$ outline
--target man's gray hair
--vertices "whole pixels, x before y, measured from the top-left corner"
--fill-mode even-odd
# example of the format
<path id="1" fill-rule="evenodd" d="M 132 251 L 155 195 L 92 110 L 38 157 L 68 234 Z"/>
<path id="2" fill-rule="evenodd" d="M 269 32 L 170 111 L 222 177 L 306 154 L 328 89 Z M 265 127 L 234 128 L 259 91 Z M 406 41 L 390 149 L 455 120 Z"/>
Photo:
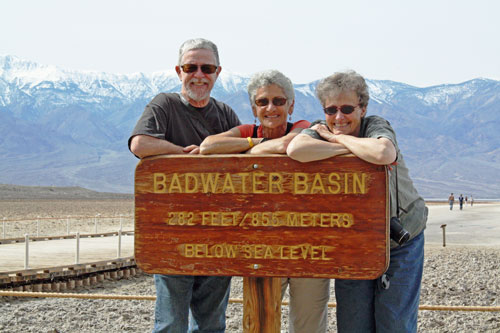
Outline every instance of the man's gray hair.
<path id="1" fill-rule="evenodd" d="M 267 70 L 256 73 L 252 76 L 247 86 L 247 90 L 248 92 L 251 105 L 254 106 L 255 104 L 255 99 L 257 92 L 259 88 L 275 84 L 280 87 L 283 91 L 287 99 L 287 103 L 291 103 L 294 99 L 294 90 L 292 81 L 282 73 L 276 70 Z"/>
<path id="2" fill-rule="evenodd" d="M 178 66 L 182 65 L 182 59 L 185 53 L 191 50 L 198 49 L 206 49 L 212 51 L 214 55 L 216 61 L 215 65 L 219 66 L 220 64 L 219 56 L 217 46 L 212 42 L 208 40 L 201 38 L 197 38 L 195 39 L 190 39 L 184 42 L 180 47 L 179 51 Z"/>
<path id="3" fill-rule="evenodd" d="M 336 96 L 342 92 L 354 91 L 359 96 L 359 106 L 364 107 L 368 106 L 369 96 L 368 87 L 364 78 L 359 74 L 352 70 L 344 72 L 338 72 L 321 80 L 316 87 L 316 94 L 324 108 L 327 98 Z"/>

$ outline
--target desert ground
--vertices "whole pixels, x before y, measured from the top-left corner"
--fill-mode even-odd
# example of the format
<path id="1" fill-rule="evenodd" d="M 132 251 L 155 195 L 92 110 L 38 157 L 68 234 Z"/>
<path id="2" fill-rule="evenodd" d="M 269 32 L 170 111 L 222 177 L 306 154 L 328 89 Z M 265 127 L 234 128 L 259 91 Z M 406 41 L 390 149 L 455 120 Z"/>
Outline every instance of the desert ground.
<path id="1" fill-rule="evenodd" d="M 499 228 L 500 204 L 476 204 L 460 212 L 456 204 L 452 213 L 445 204 L 431 204 L 426 235 L 426 254 L 420 304 L 425 305 L 468 306 L 500 306 L 500 232 Z M 60 299 L 56 298 L 28 298 L 0 297 L 0 332 L 146 332 L 152 329 L 154 313 L 154 301 Z M 4 217 L 9 220 L 22 219 L 51 218 L 65 216 L 88 216 L 90 220 L 73 223 L 83 228 L 86 224 L 92 230 L 94 216 L 132 216 L 134 207 L 132 198 L 100 198 L 96 200 L 81 198 L 66 199 L 36 198 L 23 199 L 0 196 L 0 222 Z M 500 332 L 500 312 L 437 311 L 421 310 L 419 314 L 419 332 Z M 144 273 L 132 278 L 105 282 L 92 287 L 83 287 L 73 292 L 99 294 L 155 295 L 153 277 Z M 242 304 L 230 304 L 227 311 L 227 332 L 242 332 Z M 44 219 L 42 232 L 60 233 L 66 231 L 66 224 Z M 242 299 L 242 277 L 234 277 L 231 289 L 231 298 Z M 282 332 L 288 332 L 288 306 L 282 306 Z M 328 332 L 336 332 L 335 308 L 330 308 Z M 446 247 L 442 246 L 442 224 L 446 224 L 447 240 Z M 15 233 L 21 235 L 25 232 L 26 224 L 20 221 Z M 117 218 L 109 220 L 109 229 L 116 232 Z M 332 280 L 330 302 L 336 302 Z M 125 222 L 124 229 L 132 227 L 131 222 Z M 100 228 L 107 228 L 104 222 Z"/>

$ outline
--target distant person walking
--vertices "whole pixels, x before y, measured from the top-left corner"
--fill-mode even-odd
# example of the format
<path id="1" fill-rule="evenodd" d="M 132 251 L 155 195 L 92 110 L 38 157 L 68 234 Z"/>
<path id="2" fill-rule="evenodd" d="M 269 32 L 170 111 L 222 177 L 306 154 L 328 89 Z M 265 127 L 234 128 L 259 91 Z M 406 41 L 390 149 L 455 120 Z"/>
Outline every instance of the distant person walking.
<path id="1" fill-rule="evenodd" d="M 474 200 L 473 196 L 471 194 L 470 200 L 470 204 L 472 208 L 474 201 Z"/>
<path id="2" fill-rule="evenodd" d="M 448 199 L 449 204 L 450 206 L 450 210 L 452 210 L 453 209 L 454 199 L 455 201 L 454 196 L 452 192 Z"/>
<path id="3" fill-rule="evenodd" d="M 462 210 L 463 209 L 464 199 L 463 195 L 461 193 L 458 199 L 459 201 L 460 210 Z"/>

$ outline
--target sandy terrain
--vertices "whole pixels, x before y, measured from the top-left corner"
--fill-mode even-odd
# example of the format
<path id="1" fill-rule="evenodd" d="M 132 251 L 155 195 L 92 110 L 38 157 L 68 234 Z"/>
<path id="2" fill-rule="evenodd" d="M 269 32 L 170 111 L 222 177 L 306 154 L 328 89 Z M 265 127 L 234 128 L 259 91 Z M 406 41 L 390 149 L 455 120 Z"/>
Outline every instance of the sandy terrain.
<path id="1" fill-rule="evenodd" d="M 463 211 L 458 211 L 456 206 L 451 213 L 446 205 L 430 205 L 430 216 L 426 235 L 426 255 L 422 288 L 421 304 L 432 305 L 477 306 L 500 306 L 500 233 L 497 226 L 500 209 L 498 205 L 476 205 L 472 208 L 468 207 Z M 0 332 L 145 332 L 151 330 L 154 316 L 154 302 L 144 301 L 53 299 L 20 299 L 4 297 L 0 299 Z M 9 200 L 0 200 L 0 221 L 4 216 L 10 219 L 41 216 L 48 217 L 74 215 L 131 215 L 133 210 L 133 200 L 100 199 L 102 200 L 33 200 L 29 201 Z M 419 311 L 419 332 L 500 332 L 500 312 Z M 151 276 L 143 274 L 133 278 L 116 282 L 108 281 L 95 287 L 80 289 L 79 292 L 88 293 L 154 295 L 154 286 Z M 227 313 L 227 332 L 242 332 L 242 304 L 230 304 Z M 234 277 L 230 297 L 242 298 L 242 278 Z M 329 310 L 329 332 L 336 332 L 335 308 Z M 282 319 L 282 332 L 287 332 L 288 310 L 284 305 Z M 447 247 L 442 247 L 442 224 L 447 224 Z M 335 301 L 332 280 L 331 302 Z"/>

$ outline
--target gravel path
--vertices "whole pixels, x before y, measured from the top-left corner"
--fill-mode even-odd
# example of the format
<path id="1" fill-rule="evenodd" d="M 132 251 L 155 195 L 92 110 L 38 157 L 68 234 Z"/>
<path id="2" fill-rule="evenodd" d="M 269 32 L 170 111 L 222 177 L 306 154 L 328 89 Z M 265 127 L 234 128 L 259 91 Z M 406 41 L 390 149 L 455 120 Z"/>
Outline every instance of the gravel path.
<path id="1" fill-rule="evenodd" d="M 147 332 L 152 330 L 154 302 L 149 301 L 96 300 L 41 298 L 34 299 L 26 298 L 1 297 L 0 302 L 0 332 Z M 445 248 L 437 246 L 429 245 L 426 249 L 421 305 L 486 306 L 500 306 L 500 247 L 467 247 L 449 246 Z M 419 332 L 500 332 L 500 312 L 430 311 L 422 310 L 419 314 Z M 142 295 L 154 295 L 154 287 L 152 277 L 144 274 L 135 277 L 118 281 L 108 281 L 90 288 L 82 288 L 75 292 L 88 293 Z M 242 304 L 230 304 L 227 313 L 227 332 L 242 332 Z M 242 298 L 242 278 L 233 278 L 231 298 Z M 336 332 L 335 308 L 329 310 L 329 332 Z M 288 307 L 284 306 L 282 310 L 282 332 L 287 332 Z M 333 288 L 331 301 L 334 302 Z"/>

